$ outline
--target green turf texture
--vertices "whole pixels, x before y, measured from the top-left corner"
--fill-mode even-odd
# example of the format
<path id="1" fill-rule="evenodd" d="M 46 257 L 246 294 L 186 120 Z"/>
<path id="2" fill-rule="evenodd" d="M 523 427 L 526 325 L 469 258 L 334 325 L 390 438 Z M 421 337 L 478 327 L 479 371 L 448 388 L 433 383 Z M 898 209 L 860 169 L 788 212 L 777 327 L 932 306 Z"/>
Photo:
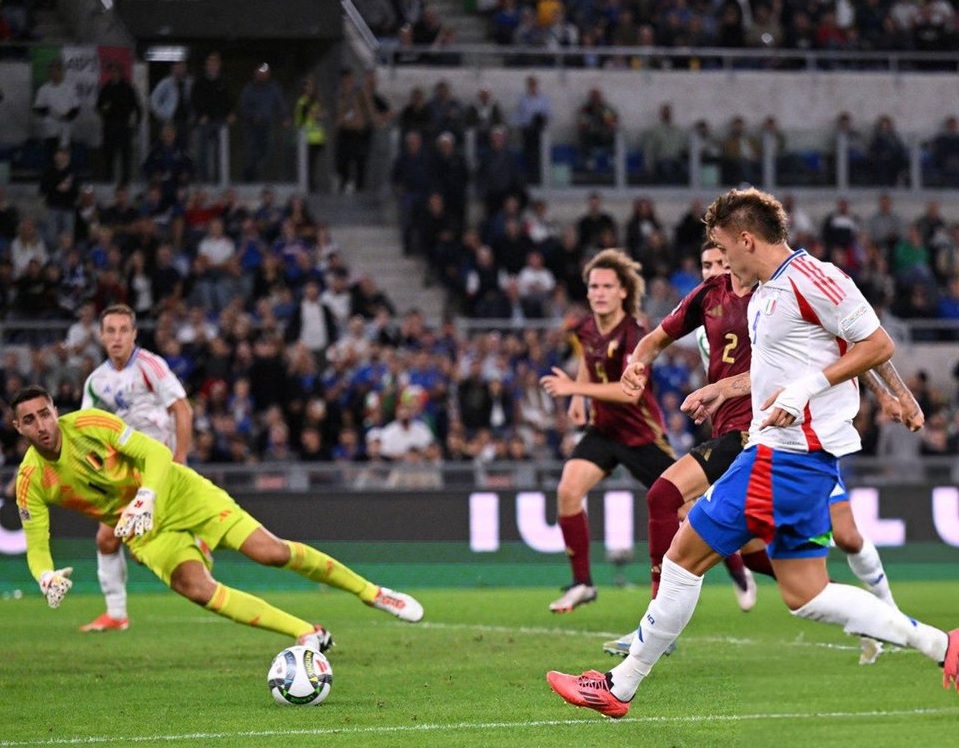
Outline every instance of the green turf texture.
<path id="1" fill-rule="evenodd" d="M 601 643 L 632 628 L 646 604 L 646 589 L 601 586 L 599 600 L 568 615 L 551 615 L 546 605 L 559 594 L 555 587 L 488 586 L 475 578 L 476 568 L 454 564 L 417 587 L 395 584 L 418 595 L 428 611 L 421 625 L 404 624 L 363 606 L 350 595 L 320 587 L 263 591 L 269 601 L 332 629 L 338 644 L 329 655 L 335 673 L 332 694 L 321 707 L 282 707 L 274 704 L 265 684 L 271 658 L 290 642 L 278 635 L 237 625 L 189 604 L 168 591 L 149 589 L 137 567 L 129 605 L 133 624 L 128 632 L 83 635 L 75 628 L 102 611 L 102 599 L 83 578 L 58 611 L 50 610 L 32 585 L 17 600 L 11 591 L 25 562 L 20 558 L 0 561 L 0 746 L 322 746 L 563 746 L 776 746 L 871 746 L 951 745 L 959 711 L 959 695 L 941 689 L 941 670 L 916 652 L 891 651 L 870 667 L 858 666 L 858 642 L 834 627 L 792 619 L 771 583 L 761 582 L 759 606 L 747 615 L 740 612 L 720 570 L 709 573 L 699 608 L 673 656 L 662 660 L 641 688 L 628 717 L 617 722 L 565 704 L 545 685 L 546 670 L 604 669 L 618 661 L 601 653 Z M 954 566 L 900 564 L 889 567 L 899 605 L 928 623 L 945 628 L 959 625 Z M 383 582 L 410 581 L 424 572 L 397 564 Z M 555 561 L 535 567 L 561 582 L 566 571 Z M 244 563 L 218 568 L 240 584 Z M 831 564 L 832 575 L 847 580 L 848 572 L 840 557 Z M 389 573 L 390 566 L 374 563 L 358 566 L 366 573 Z M 246 580 L 258 587 L 263 580 L 251 573 Z M 90 563 L 78 571 L 81 578 L 93 569 Z M 460 572 L 457 588 L 449 583 Z"/>

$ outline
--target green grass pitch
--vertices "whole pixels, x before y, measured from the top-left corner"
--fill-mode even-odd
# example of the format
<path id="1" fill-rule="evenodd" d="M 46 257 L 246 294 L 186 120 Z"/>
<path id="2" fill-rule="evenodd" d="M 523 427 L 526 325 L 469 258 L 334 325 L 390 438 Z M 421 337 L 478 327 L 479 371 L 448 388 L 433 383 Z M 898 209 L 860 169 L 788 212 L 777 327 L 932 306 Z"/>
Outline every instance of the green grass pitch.
<path id="1" fill-rule="evenodd" d="M 761 582 L 759 605 L 749 614 L 740 613 L 721 570 L 709 573 L 699 608 L 673 657 L 663 659 L 641 688 L 628 716 L 617 722 L 565 704 L 545 685 L 545 671 L 605 668 L 617 661 L 601 653 L 601 643 L 632 628 L 646 604 L 646 589 L 601 585 L 599 600 L 568 615 L 551 615 L 546 606 L 559 592 L 530 575 L 537 587 L 482 586 L 472 577 L 458 588 L 438 573 L 443 585 L 396 586 L 420 596 L 428 615 L 420 625 L 403 624 L 364 606 L 350 595 L 313 586 L 262 591 L 270 601 L 331 628 L 338 643 L 329 655 L 335 673 L 332 694 L 322 707 L 282 707 L 274 704 L 265 684 L 271 658 L 290 642 L 278 635 L 235 625 L 144 582 L 136 567 L 129 605 L 133 624 L 128 632 L 81 635 L 75 628 L 103 610 L 91 563 L 83 567 L 80 581 L 59 610 L 50 610 L 32 585 L 16 600 L 10 590 L 23 581 L 23 558 L 0 562 L 0 746 L 317 746 L 563 746 L 751 746 L 758 747 L 950 745 L 959 714 L 959 696 L 941 689 L 941 671 L 916 652 L 890 651 L 871 667 L 858 666 L 858 642 L 835 628 L 792 619 L 770 583 Z M 902 608 L 943 629 L 959 625 L 955 582 L 902 571 L 893 587 Z M 543 568 L 558 582 L 566 577 L 563 562 Z M 836 578 L 849 579 L 840 558 L 830 566 Z"/>

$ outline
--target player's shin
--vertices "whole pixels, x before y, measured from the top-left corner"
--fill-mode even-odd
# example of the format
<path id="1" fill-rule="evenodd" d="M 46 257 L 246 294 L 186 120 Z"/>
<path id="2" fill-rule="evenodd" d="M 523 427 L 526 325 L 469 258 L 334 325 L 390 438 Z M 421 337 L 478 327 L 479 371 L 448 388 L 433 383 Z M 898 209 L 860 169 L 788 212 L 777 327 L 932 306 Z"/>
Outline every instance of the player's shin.
<path id="1" fill-rule="evenodd" d="M 290 559 L 285 567 L 315 582 L 326 584 L 357 595 L 363 602 L 369 603 L 375 598 L 379 588 L 330 556 L 305 544 L 293 541 L 285 541 L 290 549 Z"/>
<path id="2" fill-rule="evenodd" d="M 239 590 L 217 583 L 213 596 L 204 607 L 212 612 L 239 623 L 276 632 L 295 638 L 304 632 L 313 630 L 313 624 L 289 614 L 269 604 L 262 599 Z"/>
<path id="3" fill-rule="evenodd" d="M 683 503 L 682 494 L 672 482 L 663 478 L 658 478 L 647 492 L 649 552 L 652 572 L 651 580 L 654 598 L 658 593 L 663 565 L 663 559 L 679 527 L 677 511 Z"/>
<path id="4" fill-rule="evenodd" d="M 847 555 L 847 560 L 850 567 L 859 580 L 866 584 L 874 595 L 892 607 L 896 607 L 880 556 L 874 544 L 863 536 L 863 545 L 858 553 L 851 553 Z"/>
<path id="5" fill-rule="evenodd" d="M 651 602 L 640 622 L 636 638 L 631 645 L 629 656 L 611 671 L 612 679 L 611 693 L 623 701 L 628 701 L 633 697 L 641 682 L 670 645 L 680 634 L 691 618 L 696 607 L 702 586 L 703 577 L 695 575 L 666 558 L 664 560 L 659 594 Z"/>
<path id="6" fill-rule="evenodd" d="M 917 621 L 886 604 L 865 590 L 849 585 L 830 583 L 816 597 L 791 613 L 798 617 L 842 626 L 846 633 L 866 636 L 900 646 L 912 647 L 937 662 L 942 662 L 945 656 L 948 638 L 945 632 Z"/>
<path id="7" fill-rule="evenodd" d="M 127 575 L 127 567 L 122 547 L 114 553 L 106 554 L 97 551 L 97 572 L 99 583 L 107 605 L 107 613 L 110 617 L 118 620 L 127 618 L 127 593 L 126 589 Z"/>

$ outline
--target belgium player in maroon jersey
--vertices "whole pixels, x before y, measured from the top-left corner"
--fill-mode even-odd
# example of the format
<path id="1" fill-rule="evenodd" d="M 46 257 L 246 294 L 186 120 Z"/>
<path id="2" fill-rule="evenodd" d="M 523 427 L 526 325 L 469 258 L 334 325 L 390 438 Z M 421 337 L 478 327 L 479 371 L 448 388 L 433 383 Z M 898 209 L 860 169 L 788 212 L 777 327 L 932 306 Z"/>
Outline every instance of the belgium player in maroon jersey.
<path id="1" fill-rule="evenodd" d="M 569 415 L 574 424 L 587 426 L 586 431 L 564 467 L 558 489 L 558 520 L 564 539 L 572 571 L 572 582 L 561 597 L 550 604 L 550 610 L 557 613 L 569 612 L 578 606 L 596 600 L 597 592 L 591 576 L 589 552 L 589 527 L 583 501 L 587 493 L 618 465 L 624 465 L 637 480 L 648 486 L 676 461 L 665 435 L 665 427 L 659 406 L 650 389 L 628 395 L 618 383 L 630 355 L 646 331 L 638 317 L 645 286 L 638 267 L 622 250 L 608 249 L 596 255 L 585 267 L 584 276 L 591 313 L 575 324 L 571 332 L 579 357 L 578 374 L 574 380 L 558 367 L 540 381 L 546 392 L 555 397 L 570 396 Z M 586 407 L 586 397 L 590 400 L 589 414 Z"/>

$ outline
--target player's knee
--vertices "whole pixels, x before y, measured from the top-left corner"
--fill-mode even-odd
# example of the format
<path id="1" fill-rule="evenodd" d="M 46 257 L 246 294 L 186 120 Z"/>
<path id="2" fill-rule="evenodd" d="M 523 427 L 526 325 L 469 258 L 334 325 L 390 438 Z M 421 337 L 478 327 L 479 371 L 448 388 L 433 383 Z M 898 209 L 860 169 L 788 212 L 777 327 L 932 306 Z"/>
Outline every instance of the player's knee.
<path id="1" fill-rule="evenodd" d="M 212 598 L 216 588 L 216 581 L 208 574 L 201 573 L 193 569 L 186 569 L 181 566 L 176 569 L 171 577 L 170 587 L 174 591 L 194 603 L 205 606 Z"/>
<path id="2" fill-rule="evenodd" d="M 854 529 L 851 531 L 845 530 L 839 531 L 834 530 L 833 536 L 833 540 L 837 548 L 848 554 L 855 554 L 862 550 L 863 542 L 862 536 Z"/>
<path id="3" fill-rule="evenodd" d="M 116 537 L 111 527 L 104 525 L 100 525 L 96 535 L 96 546 L 99 553 L 106 555 L 117 553 L 121 547 L 121 539 Z"/>

